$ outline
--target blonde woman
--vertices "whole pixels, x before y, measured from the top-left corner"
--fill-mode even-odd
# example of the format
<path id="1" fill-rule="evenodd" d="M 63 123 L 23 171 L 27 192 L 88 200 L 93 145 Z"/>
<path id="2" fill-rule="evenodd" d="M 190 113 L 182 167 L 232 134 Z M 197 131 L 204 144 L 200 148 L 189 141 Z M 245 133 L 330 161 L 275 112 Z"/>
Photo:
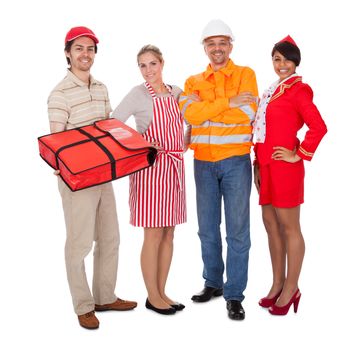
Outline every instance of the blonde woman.
<path id="1" fill-rule="evenodd" d="M 175 225 L 186 222 L 186 203 L 183 155 L 184 149 L 184 128 L 183 119 L 178 106 L 178 100 L 181 90 L 176 86 L 171 86 L 164 83 L 162 75 L 164 64 L 162 53 L 158 48 L 152 45 L 146 45 L 138 52 L 137 61 L 141 74 L 146 82 L 132 89 L 113 112 L 113 117 L 125 122 L 130 116 L 134 115 L 137 130 L 147 140 L 158 149 L 157 158 L 153 166 L 130 176 L 130 193 L 129 197 L 130 211 L 130 224 L 144 228 L 144 238 L 141 256 L 141 267 L 148 295 L 146 302 L 147 308 L 164 315 L 171 315 L 183 309 L 184 305 L 176 302 L 166 295 L 165 289 L 173 254 L 173 244 Z"/>

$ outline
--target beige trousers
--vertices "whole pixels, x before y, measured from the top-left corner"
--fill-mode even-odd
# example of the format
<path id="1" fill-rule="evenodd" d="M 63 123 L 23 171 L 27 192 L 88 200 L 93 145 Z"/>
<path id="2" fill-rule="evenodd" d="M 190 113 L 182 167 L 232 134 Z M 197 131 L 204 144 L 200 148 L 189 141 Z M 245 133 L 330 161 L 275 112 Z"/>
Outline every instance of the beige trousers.
<path id="1" fill-rule="evenodd" d="M 76 315 L 81 315 L 94 310 L 95 304 L 106 304 L 114 302 L 116 298 L 114 292 L 116 283 L 118 262 L 119 232 L 114 193 L 111 183 L 95 186 L 90 188 L 72 192 L 59 177 L 59 190 L 61 195 L 66 225 L 67 235 L 65 247 L 65 258 L 68 281 Z M 86 276 L 84 260 L 92 248 L 95 241 L 93 267 L 92 296 Z"/>

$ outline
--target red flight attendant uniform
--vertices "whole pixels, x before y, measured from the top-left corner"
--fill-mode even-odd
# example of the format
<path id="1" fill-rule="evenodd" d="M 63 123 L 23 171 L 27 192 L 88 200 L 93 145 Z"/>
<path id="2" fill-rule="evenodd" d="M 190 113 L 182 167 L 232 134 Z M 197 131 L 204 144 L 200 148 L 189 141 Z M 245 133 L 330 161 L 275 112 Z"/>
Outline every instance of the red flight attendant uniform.
<path id="1" fill-rule="evenodd" d="M 303 159 L 311 160 L 321 140 L 327 131 L 326 126 L 317 108 L 313 102 L 313 92 L 309 85 L 302 82 L 302 78 L 295 75 L 278 86 L 270 100 L 266 109 L 266 135 L 264 143 L 256 143 L 255 147 L 256 155 L 256 161 L 259 165 L 260 175 L 260 192 L 259 205 L 271 204 L 275 207 L 290 208 L 304 203 L 304 168 Z M 295 163 L 291 163 L 280 160 L 275 160 L 271 158 L 276 146 L 281 146 L 291 150 L 297 149 L 296 153 L 302 159 Z M 300 143 L 296 133 L 306 124 L 309 130 L 306 132 L 304 140 Z"/>
<path id="2" fill-rule="evenodd" d="M 135 226 L 146 227 L 162 227 L 173 226 L 186 222 L 186 206 L 185 185 L 183 151 L 184 145 L 183 120 L 178 104 L 171 92 L 171 88 L 166 86 L 170 93 L 170 96 L 158 97 L 150 85 L 146 82 L 145 85 L 152 97 L 153 101 L 153 119 L 149 127 L 142 136 L 151 143 L 157 141 L 162 149 L 158 151 L 157 159 L 152 167 L 145 169 L 130 176 L 130 190 L 129 195 L 130 213 L 130 223 Z"/>

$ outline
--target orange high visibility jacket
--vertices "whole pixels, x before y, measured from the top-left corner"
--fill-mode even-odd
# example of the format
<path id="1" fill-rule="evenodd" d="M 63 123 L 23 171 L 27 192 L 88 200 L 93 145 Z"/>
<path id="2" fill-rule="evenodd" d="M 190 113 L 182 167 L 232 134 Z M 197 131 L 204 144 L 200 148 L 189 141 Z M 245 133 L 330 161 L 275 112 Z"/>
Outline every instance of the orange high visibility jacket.
<path id="1" fill-rule="evenodd" d="M 225 67 L 215 72 L 209 64 L 205 72 L 189 77 L 185 84 L 184 92 L 180 98 L 180 108 L 185 119 L 192 127 L 190 148 L 194 150 L 194 155 L 195 159 L 206 161 L 217 161 L 238 155 L 249 154 L 252 143 L 252 123 L 254 119 L 257 108 L 256 103 L 235 108 L 229 108 L 229 98 L 237 95 L 243 92 L 251 92 L 254 96 L 258 96 L 258 92 L 255 74 L 253 70 L 248 67 L 236 66 L 230 59 Z M 187 97 L 192 94 L 197 94 L 202 101 L 196 102 Z"/>

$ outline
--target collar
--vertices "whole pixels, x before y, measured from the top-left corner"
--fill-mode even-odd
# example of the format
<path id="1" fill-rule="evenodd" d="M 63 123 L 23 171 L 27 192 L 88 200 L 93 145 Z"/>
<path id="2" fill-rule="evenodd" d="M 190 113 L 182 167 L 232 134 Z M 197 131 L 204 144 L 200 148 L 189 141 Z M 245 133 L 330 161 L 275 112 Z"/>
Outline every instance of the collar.
<path id="1" fill-rule="evenodd" d="M 67 72 L 67 77 L 70 81 L 79 86 L 87 86 L 87 84 L 80 79 L 73 73 L 68 69 Z M 89 79 L 90 83 L 89 85 L 92 85 L 97 84 L 97 81 L 90 75 Z"/>
<path id="2" fill-rule="evenodd" d="M 293 73 L 293 74 L 286 78 L 282 81 L 279 84 L 278 82 L 278 86 L 285 84 L 285 85 L 289 85 L 290 83 L 290 81 L 295 80 L 292 78 L 299 77 L 297 73 Z"/>
<path id="3" fill-rule="evenodd" d="M 223 73 L 224 75 L 228 77 L 232 75 L 234 71 L 234 66 L 235 66 L 232 60 L 230 59 L 229 59 L 225 67 L 222 68 L 217 71 L 214 71 L 209 63 L 208 67 L 207 65 L 206 71 L 202 74 L 204 74 L 204 78 L 206 79 L 213 74 L 219 72 Z"/>
<path id="4" fill-rule="evenodd" d="M 271 102 L 282 95 L 283 93 L 284 95 L 285 90 L 289 89 L 294 85 L 297 83 L 302 81 L 302 77 L 297 75 L 296 73 L 283 80 L 277 87 L 270 101 Z"/>

